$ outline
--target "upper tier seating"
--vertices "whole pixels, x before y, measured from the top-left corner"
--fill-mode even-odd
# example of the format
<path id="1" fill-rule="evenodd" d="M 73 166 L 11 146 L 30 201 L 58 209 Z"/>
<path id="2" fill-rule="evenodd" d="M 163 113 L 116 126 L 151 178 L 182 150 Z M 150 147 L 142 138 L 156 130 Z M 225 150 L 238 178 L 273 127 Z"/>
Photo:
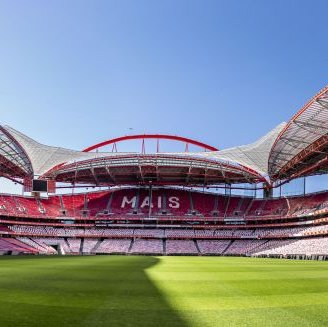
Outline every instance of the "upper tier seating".
<path id="1" fill-rule="evenodd" d="M 82 216 L 82 211 L 84 210 L 85 202 L 85 195 L 83 194 L 74 194 L 72 195 L 63 195 L 62 198 L 62 206 L 65 213 L 65 216 L 70 217 Z"/>
<path id="2" fill-rule="evenodd" d="M 50 196 L 49 198 L 45 199 L 41 199 L 39 202 L 43 209 L 44 209 L 45 215 L 45 216 L 52 217 L 57 217 L 62 216 L 61 210 L 60 197 L 58 196 Z"/>
<path id="3" fill-rule="evenodd" d="M 193 192 L 191 194 L 192 197 L 193 207 L 196 212 L 201 214 L 205 216 L 211 216 L 212 214 L 215 210 L 215 195 L 211 195 L 203 193 Z"/>
<path id="4" fill-rule="evenodd" d="M 298 196 L 299 197 L 291 197 L 286 200 L 289 204 L 290 208 L 289 211 L 289 215 L 295 216 L 299 216 L 308 214 L 312 213 L 317 210 L 328 208 L 328 192 L 324 192 L 322 193 L 314 194 L 302 197 Z"/>
<path id="5" fill-rule="evenodd" d="M 265 216 L 269 215 L 273 215 L 282 216 L 286 215 L 288 211 L 288 206 L 287 202 L 285 198 L 280 198 L 278 199 L 271 199 L 264 202 L 264 205 L 263 205 L 261 214 Z"/>
<path id="6" fill-rule="evenodd" d="M 94 217 L 103 213 L 108 209 L 111 193 L 106 191 L 104 192 L 87 193 L 87 205 L 86 209 L 88 213 L 89 216 Z"/>
<path id="7" fill-rule="evenodd" d="M 328 192 L 296 197 L 268 199 L 256 199 L 248 197 L 234 196 L 229 197 L 221 195 L 167 188 L 161 189 L 153 189 L 151 203 L 149 196 L 149 190 L 133 188 L 80 194 L 71 194 L 50 196 L 46 198 L 36 199 L 32 197 L 26 197 L 10 195 L 0 195 L 0 216 L 22 216 L 40 218 L 50 218 L 67 217 L 88 218 L 103 217 L 107 219 L 131 218 L 144 219 L 150 214 L 160 220 L 169 218 L 195 220 L 203 218 L 206 222 L 210 216 L 214 219 L 233 218 L 237 217 L 255 220 L 266 218 L 271 219 L 283 217 L 290 217 L 312 215 L 326 209 L 328 214 Z"/>
<path id="8" fill-rule="evenodd" d="M 41 211 L 36 199 L 31 197 L 24 197 L 18 196 L 14 198 L 16 203 L 16 211 L 23 213 L 27 215 L 36 216 L 40 216 L 42 215 L 42 211 Z"/>
<path id="9" fill-rule="evenodd" d="M 246 211 L 247 216 L 260 216 L 262 213 L 262 209 L 264 205 L 266 200 L 258 199 L 253 199 L 253 200 L 250 205 L 247 212 Z"/>
<path id="10" fill-rule="evenodd" d="M 242 214 L 238 209 L 242 199 L 243 198 L 239 197 L 232 196 L 229 200 L 225 211 L 225 215 L 226 217 L 241 216 Z"/>
<path id="11" fill-rule="evenodd" d="M 136 214 L 137 212 L 137 208 L 136 208 L 138 200 L 138 198 L 137 189 L 123 189 L 125 190 L 121 190 L 113 191 L 113 194 L 111 196 L 111 201 L 110 208 L 109 208 L 111 212 L 118 215 L 123 214 L 131 214 L 135 211 Z"/>

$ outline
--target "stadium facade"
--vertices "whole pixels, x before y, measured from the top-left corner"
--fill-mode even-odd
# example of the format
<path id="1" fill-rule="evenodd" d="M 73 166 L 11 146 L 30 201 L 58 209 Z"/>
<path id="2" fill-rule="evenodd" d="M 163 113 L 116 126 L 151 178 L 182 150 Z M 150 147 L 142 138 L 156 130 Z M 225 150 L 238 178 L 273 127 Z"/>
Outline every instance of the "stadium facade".
<path id="1" fill-rule="evenodd" d="M 177 136 L 159 134 L 133 135 L 108 140 L 79 151 L 41 144 L 9 126 L 0 126 L 0 172 L 2 176 L 21 184 L 26 192 L 32 192 L 31 196 L 21 196 L 5 194 L 0 195 L 0 253 L 33 253 L 52 254 L 59 253 L 90 254 L 121 253 L 125 254 L 194 255 L 268 255 L 328 257 L 328 192 L 298 196 L 273 198 L 271 190 L 297 178 L 328 173 L 328 86 L 317 94 L 286 123 L 282 123 L 254 143 L 227 149 L 219 149 L 195 140 Z M 264 190 L 264 198 L 216 194 L 210 188 L 221 187 L 228 189 L 239 184 L 241 188 L 246 182 Z M 108 187 L 106 191 L 55 195 L 56 185 L 65 185 L 72 188 L 81 187 Z M 186 152 L 160 152 L 161 139 L 184 142 Z M 118 152 L 117 143 L 138 138 L 142 145 L 141 152 Z M 145 142 L 149 138 L 157 141 L 157 150 L 152 153 L 145 153 Z M 189 144 L 201 150 L 189 152 Z M 101 151 L 110 147 L 113 151 Z M 203 188 L 207 191 L 200 192 L 198 188 Z"/>

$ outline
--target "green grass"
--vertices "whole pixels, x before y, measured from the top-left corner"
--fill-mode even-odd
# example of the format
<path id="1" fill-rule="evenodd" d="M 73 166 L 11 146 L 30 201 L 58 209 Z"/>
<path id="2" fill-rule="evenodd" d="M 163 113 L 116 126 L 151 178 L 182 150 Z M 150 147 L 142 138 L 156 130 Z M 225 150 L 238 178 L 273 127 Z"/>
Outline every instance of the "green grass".
<path id="1" fill-rule="evenodd" d="M 0 257 L 0 326 L 118 326 L 295 326 L 328 326 L 328 262 L 279 260 L 247 258 L 183 257 L 103 256 L 92 257 Z"/>

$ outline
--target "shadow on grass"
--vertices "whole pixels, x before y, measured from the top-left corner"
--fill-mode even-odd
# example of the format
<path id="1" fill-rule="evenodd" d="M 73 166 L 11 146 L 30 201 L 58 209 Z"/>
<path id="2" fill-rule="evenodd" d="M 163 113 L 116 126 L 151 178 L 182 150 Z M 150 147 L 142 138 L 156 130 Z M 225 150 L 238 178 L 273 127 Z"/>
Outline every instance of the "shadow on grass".
<path id="1" fill-rule="evenodd" d="M 0 260 L 0 293 L 3 295 L 0 300 L 0 326 L 143 326 L 187 326 L 187 324 L 167 302 L 160 292 L 146 274 L 145 270 L 156 265 L 159 260 L 153 257 L 141 256 L 100 256 L 96 257 L 86 257 L 64 258 L 59 257 L 45 258 L 17 258 L 17 260 Z"/>

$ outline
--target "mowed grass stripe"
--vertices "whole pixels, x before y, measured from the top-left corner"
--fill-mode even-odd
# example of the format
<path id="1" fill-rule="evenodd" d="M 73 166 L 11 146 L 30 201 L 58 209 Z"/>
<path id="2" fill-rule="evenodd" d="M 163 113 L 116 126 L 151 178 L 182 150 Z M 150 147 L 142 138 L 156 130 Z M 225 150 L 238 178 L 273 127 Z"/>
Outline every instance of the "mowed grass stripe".
<path id="1" fill-rule="evenodd" d="M 192 257 L 96 256 L 91 257 L 0 257 L 0 326 L 170 326 L 328 326 L 328 262 L 298 261 L 245 258 Z"/>

